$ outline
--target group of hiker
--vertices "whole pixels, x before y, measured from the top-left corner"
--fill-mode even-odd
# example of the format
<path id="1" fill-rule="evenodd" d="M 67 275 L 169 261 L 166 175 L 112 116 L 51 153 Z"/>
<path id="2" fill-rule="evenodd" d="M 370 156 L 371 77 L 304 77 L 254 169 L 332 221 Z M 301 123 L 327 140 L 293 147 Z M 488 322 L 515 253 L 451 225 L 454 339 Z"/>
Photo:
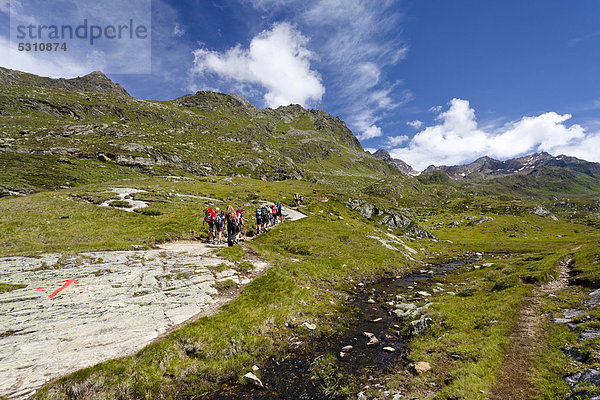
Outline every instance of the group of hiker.
<path id="1" fill-rule="evenodd" d="M 233 206 L 229 205 L 224 212 L 217 207 L 206 210 L 203 223 L 208 223 L 208 241 L 213 243 L 222 244 L 223 242 L 223 233 L 226 227 L 227 241 L 229 247 L 243 239 L 243 235 L 245 235 L 245 224 L 247 220 L 244 216 L 245 210 L 238 208 L 236 211 Z"/>
<path id="2" fill-rule="evenodd" d="M 257 234 L 267 231 L 271 227 L 278 223 L 283 223 L 282 207 L 281 203 L 275 203 L 270 205 L 265 205 L 261 207 L 256 209 Z"/>
<path id="3" fill-rule="evenodd" d="M 304 204 L 304 202 L 303 195 L 300 193 L 295 193 L 294 196 L 294 202 L 297 208 L 298 207 Z"/>
<path id="4" fill-rule="evenodd" d="M 230 205 L 223 211 L 218 208 L 208 208 L 205 212 L 203 224 L 208 223 L 208 242 L 219 244 L 224 243 L 223 233 L 226 229 L 227 241 L 228 246 L 232 246 L 240 241 L 245 239 L 247 218 L 245 218 L 245 210 L 240 208 L 236 209 Z M 256 209 L 256 234 L 269 230 L 273 225 L 283 222 L 282 207 L 281 203 L 275 203 L 268 205 L 264 205 Z"/>

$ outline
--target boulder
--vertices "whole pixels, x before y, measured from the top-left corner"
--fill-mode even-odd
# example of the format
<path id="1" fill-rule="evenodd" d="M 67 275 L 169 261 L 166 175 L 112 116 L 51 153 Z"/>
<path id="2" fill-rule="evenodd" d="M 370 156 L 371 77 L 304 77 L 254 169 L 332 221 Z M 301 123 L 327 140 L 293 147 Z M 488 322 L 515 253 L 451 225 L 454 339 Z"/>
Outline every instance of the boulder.
<path id="1" fill-rule="evenodd" d="M 250 372 L 249 372 L 243 376 L 244 380 L 249 384 L 254 387 L 259 389 L 263 389 L 264 387 L 263 383 L 261 381 L 254 373 Z"/>
<path id="2" fill-rule="evenodd" d="M 314 330 L 316 329 L 316 325 L 308 322 L 304 322 L 299 326 L 301 326 L 309 330 Z"/>
<path id="3" fill-rule="evenodd" d="M 589 369 L 584 372 L 581 376 L 579 380 L 581 382 L 590 383 L 595 386 L 600 386 L 600 372 L 596 370 L 592 369 Z"/>
<path id="4" fill-rule="evenodd" d="M 431 366 L 428 362 L 420 361 L 421 362 L 417 362 L 413 367 L 415 373 L 419 375 L 429 371 L 430 369 L 431 371 Z"/>
<path id="5" fill-rule="evenodd" d="M 581 378 L 582 373 L 581 372 L 577 372 L 577 373 L 570 375 L 564 378 L 565 381 L 572 387 L 578 383 L 580 378 Z"/>
<path id="6" fill-rule="evenodd" d="M 600 330 L 588 329 L 587 329 L 580 334 L 579 339 L 580 341 L 597 338 L 598 337 L 600 337 Z"/>
<path id="7" fill-rule="evenodd" d="M 572 359 L 576 361 L 582 361 L 583 359 L 583 355 L 579 348 L 567 348 L 562 350 L 564 351 L 563 352 L 567 357 Z"/>
<path id="8" fill-rule="evenodd" d="M 420 319 L 413 321 L 410 322 L 410 332 L 412 336 L 417 336 L 421 334 L 426 330 L 427 330 L 433 320 L 429 316 L 423 315 Z"/>
<path id="9" fill-rule="evenodd" d="M 368 347 L 379 345 L 380 342 L 379 341 L 376 336 L 372 336 L 367 344 Z"/>

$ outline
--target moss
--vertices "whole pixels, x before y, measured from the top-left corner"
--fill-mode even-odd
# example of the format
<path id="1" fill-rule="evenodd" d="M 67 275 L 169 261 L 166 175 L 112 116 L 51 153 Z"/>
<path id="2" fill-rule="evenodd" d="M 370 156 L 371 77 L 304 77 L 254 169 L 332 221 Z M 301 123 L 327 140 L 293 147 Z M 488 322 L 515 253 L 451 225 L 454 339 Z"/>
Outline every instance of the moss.
<path id="1" fill-rule="evenodd" d="M 0 293 L 4 293 L 23 288 L 27 286 L 28 285 L 21 284 L 1 283 L 0 284 Z"/>

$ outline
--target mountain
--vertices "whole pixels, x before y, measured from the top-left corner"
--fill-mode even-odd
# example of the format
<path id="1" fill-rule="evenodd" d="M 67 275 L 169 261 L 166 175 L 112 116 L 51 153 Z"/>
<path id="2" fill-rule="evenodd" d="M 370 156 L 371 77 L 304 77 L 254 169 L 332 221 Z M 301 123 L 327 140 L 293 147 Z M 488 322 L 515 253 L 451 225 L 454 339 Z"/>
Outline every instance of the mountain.
<path id="1" fill-rule="evenodd" d="M 59 90 L 90 92 L 103 92 L 129 96 L 126 90 L 117 83 L 113 82 L 100 71 L 95 71 L 85 76 L 69 79 L 60 78 L 56 79 L 42 77 L 32 74 L 0 67 L 0 86 L 22 86 L 35 87 Z"/>
<path id="2" fill-rule="evenodd" d="M 390 154 L 385 149 L 381 148 L 374 153 L 373 152 L 373 156 L 382 160 L 386 162 L 394 167 L 401 172 L 404 176 L 415 176 L 419 173 L 413 169 L 410 165 L 399 159 L 392 158 Z"/>
<path id="3" fill-rule="evenodd" d="M 566 170 L 583 174 L 600 177 L 600 164 L 562 155 L 555 157 L 545 152 L 532 154 L 517 158 L 501 161 L 486 156 L 480 158 L 469 164 L 454 166 L 430 166 L 423 172 L 440 171 L 445 173 L 453 179 L 476 178 L 490 179 L 514 175 L 540 175 L 543 170 L 554 167 L 564 168 Z"/>
<path id="4" fill-rule="evenodd" d="M 99 71 L 76 79 L 51 79 L 2 68 L 0 76 L 0 187 L 15 192 L 28 193 L 40 190 L 122 178 L 132 175 L 168 175 L 172 174 L 198 176 L 219 175 L 245 176 L 269 180 L 300 179 L 324 183 L 373 180 L 399 174 L 393 167 L 364 151 L 356 138 L 341 119 L 321 110 L 308 110 L 296 104 L 274 109 L 258 109 L 241 96 L 202 91 L 169 101 L 137 100 Z"/>

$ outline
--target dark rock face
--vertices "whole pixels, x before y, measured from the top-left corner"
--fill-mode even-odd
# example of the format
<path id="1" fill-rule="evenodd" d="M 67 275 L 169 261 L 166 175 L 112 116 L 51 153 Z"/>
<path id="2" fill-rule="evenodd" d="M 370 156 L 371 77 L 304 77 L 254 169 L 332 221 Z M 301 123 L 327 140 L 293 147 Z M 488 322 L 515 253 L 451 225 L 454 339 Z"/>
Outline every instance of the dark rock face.
<path id="1" fill-rule="evenodd" d="M 399 171 L 406 176 L 414 176 L 418 174 L 412 167 L 400 159 L 396 159 L 392 158 L 390 154 L 385 150 L 385 149 L 381 148 L 374 153 L 373 152 L 373 156 L 382 160 L 386 162 L 391 165 Z"/>
<path id="2" fill-rule="evenodd" d="M 95 71 L 85 76 L 69 79 L 60 78 L 55 79 L 44 77 L 0 67 L 0 86 L 28 86 L 45 88 L 58 90 L 90 92 L 105 92 L 120 95 L 129 96 L 126 90 L 117 83 L 113 82 L 100 71 Z"/>
<path id="3" fill-rule="evenodd" d="M 390 210 L 380 210 L 374 205 L 362 200 L 354 200 L 350 199 L 345 205 L 350 209 L 357 211 L 364 217 L 370 220 L 373 220 L 380 224 L 388 227 L 392 229 L 400 229 L 409 234 L 419 238 L 435 238 L 433 234 L 420 227 L 413 221 L 407 217 L 396 211 Z"/>

